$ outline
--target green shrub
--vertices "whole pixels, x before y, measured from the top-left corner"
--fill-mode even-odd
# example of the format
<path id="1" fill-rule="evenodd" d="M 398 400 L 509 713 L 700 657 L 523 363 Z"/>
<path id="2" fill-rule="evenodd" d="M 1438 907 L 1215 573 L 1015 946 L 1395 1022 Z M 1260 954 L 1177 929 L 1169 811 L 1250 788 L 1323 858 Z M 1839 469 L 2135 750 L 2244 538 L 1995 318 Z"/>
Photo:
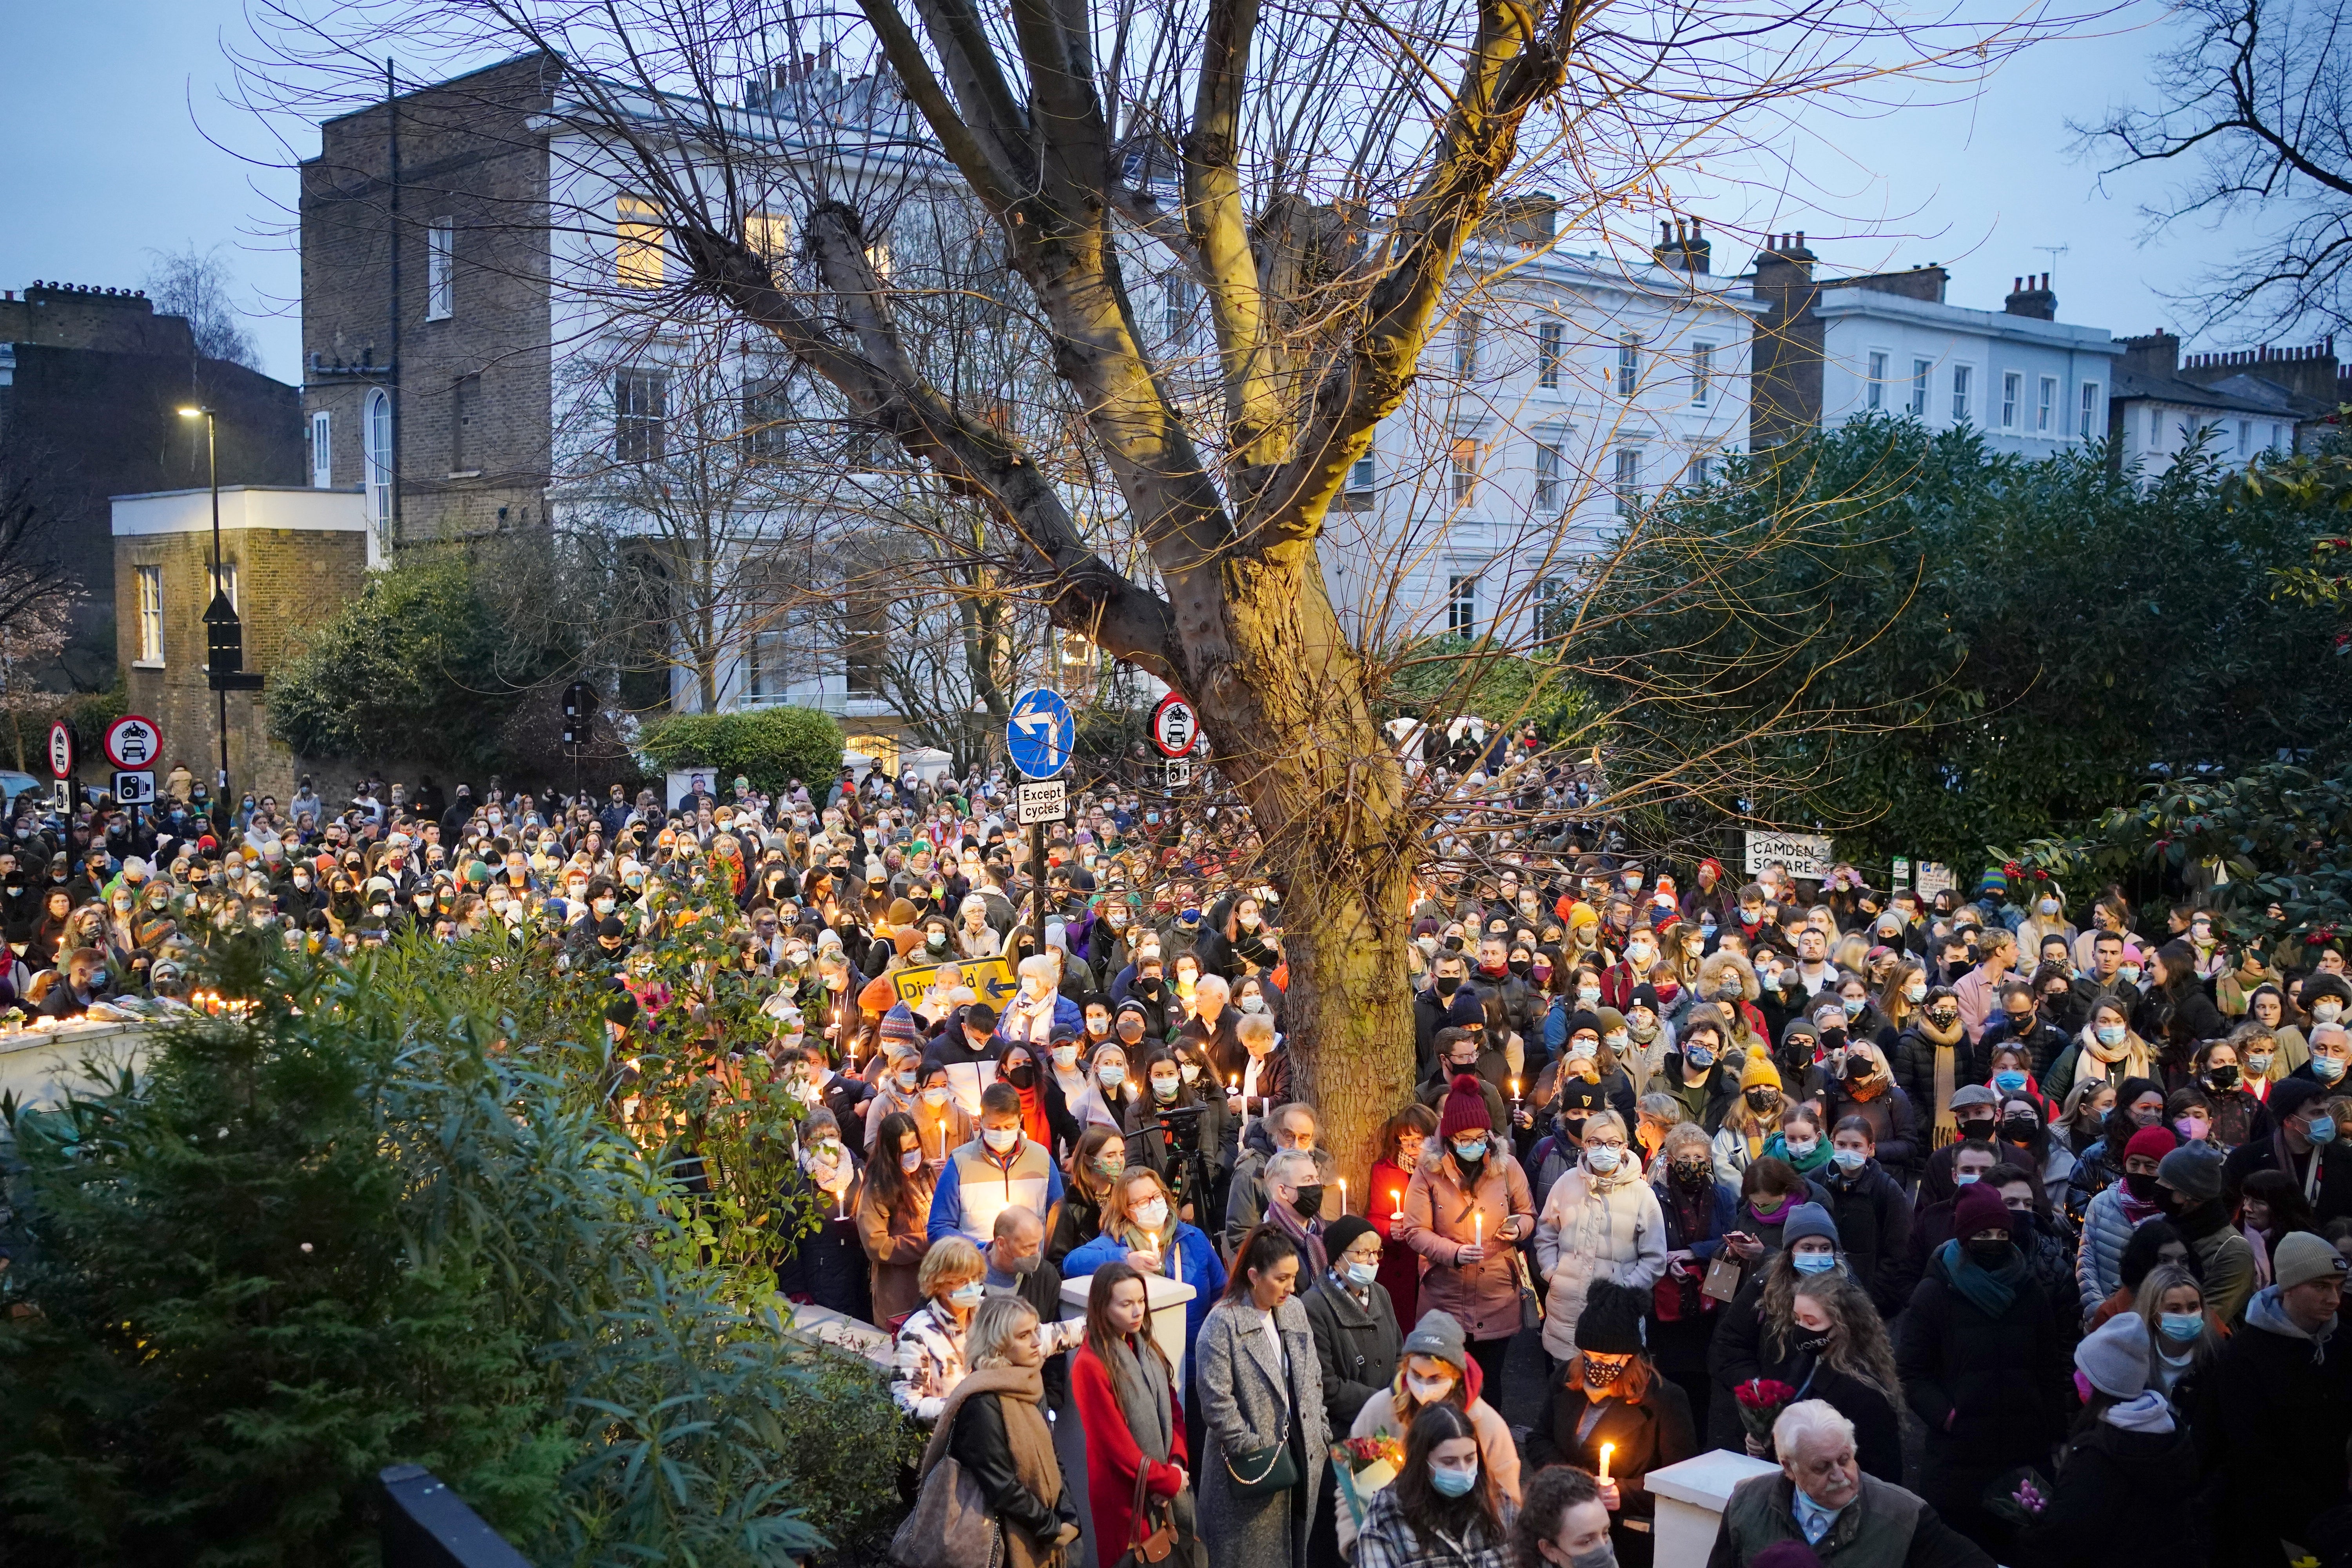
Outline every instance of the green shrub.
<path id="1" fill-rule="evenodd" d="M 845 742 L 838 723 L 822 711 L 791 707 L 771 707 L 738 712 L 671 715 L 646 727 L 639 749 L 667 770 L 709 769 L 717 788 L 741 775 L 756 789 L 772 794 L 782 791 L 796 778 L 819 792 L 840 770 Z"/>

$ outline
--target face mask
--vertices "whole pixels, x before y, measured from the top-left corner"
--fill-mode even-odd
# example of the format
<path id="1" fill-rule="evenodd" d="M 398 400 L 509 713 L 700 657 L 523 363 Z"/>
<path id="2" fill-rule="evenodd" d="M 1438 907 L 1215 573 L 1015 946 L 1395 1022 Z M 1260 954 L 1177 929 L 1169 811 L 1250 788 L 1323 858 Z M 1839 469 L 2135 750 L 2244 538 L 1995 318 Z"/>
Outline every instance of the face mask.
<path id="1" fill-rule="evenodd" d="M 1994 1085 L 2005 1094 L 2016 1093 L 2026 1088 L 2027 1073 L 2017 1069 L 2004 1069 L 1994 1074 Z"/>
<path id="2" fill-rule="evenodd" d="M 1587 1389 L 1598 1392 L 1612 1386 L 1624 1375 L 1625 1364 L 1607 1365 L 1597 1363 L 1588 1358 L 1582 1362 L 1582 1381 Z"/>
<path id="3" fill-rule="evenodd" d="M 1870 1157 L 1864 1151 L 1843 1148 L 1834 1148 L 1832 1152 L 1832 1158 L 1841 1170 L 1848 1173 L 1860 1170 Z"/>
<path id="4" fill-rule="evenodd" d="M 2341 1059 L 2315 1055 L 2311 1058 L 2310 1064 L 2315 1076 L 2324 1082 L 2334 1083 L 2345 1074 L 2346 1063 Z"/>
<path id="5" fill-rule="evenodd" d="M 982 1136 L 986 1147 L 995 1152 L 1002 1153 L 1013 1149 L 1020 1140 L 1021 1134 L 1017 1128 L 1002 1129 L 983 1129 Z"/>
<path id="6" fill-rule="evenodd" d="M 1346 1264 L 1345 1274 L 1349 1281 L 1360 1288 L 1369 1287 L 1376 1281 L 1378 1273 L 1378 1264 L 1357 1261 L 1351 1261 Z"/>
<path id="7" fill-rule="evenodd" d="M 1591 1039 L 1580 1039 L 1570 1043 L 1565 1055 L 1571 1059 L 1591 1059 L 1597 1058 L 1598 1046 Z"/>
<path id="8" fill-rule="evenodd" d="M 1131 1211 L 1132 1217 L 1139 1226 L 1147 1230 L 1157 1232 L 1166 1221 L 1168 1215 L 1168 1205 L 1165 1200 L 1154 1197 L 1137 1205 Z"/>
<path id="9" fill-rule="evenodd" d="M 1584 1151 L 1585 1162 L 1595 1174 L 1608 1175 L 1615 1173 L 1622 1162 L 1623 1151 L 1615 1147 L 1596 1145 Z"/>
<path id="10" fill-rule="evenodd" d="M 1059 1046 L 1053 1048 L 1052 1055 L 1056 1066 L 1066 1069 L 1074 1066 L 1077 1057 L 1077 1048 L 1074 1046 Z"/>
<path id="11" fill-rule="evenodd" d="M 2333 998 L 2324 998 L 2315 1003 L 2311 1010 L 2314 1020 L 2324 1023 L 2335 1022 L 2341 1016 L 2343 1009 L 2340 1002 Z"/>
<path id="12" fill-rule="evenodd" d="M 2053 899 L 2043 899 L 2038 902 L 2038 912 L 2044 917 L 2054 916 L 2058 911 L 2058 902 Z"/>
<path id="13" fill-rule="evenodd" d="M 2136 983 L 2140 976 L 2141 969 L 2137 965 L 2126 964 L 2119 966 L 2116 972 L 2117 978 L 2126 984 Z"/>
<path id="14" fill-rule="evenodd" d="M 941 1087 L 924 1089 L 921 1098 L 924 1103 L 935 1109 L 946 1105 L 950 1093 L 947 1088 Z"/>
<path id="15" fill-rule="evenodd" d="M 1832 1334 L 1829 1330 L 1806 1335 L 1792 1342 L 1792 1349 L 1801 1354 L 1819 1355 L 1830 1343 Z M 1801 1269 L 1806 1259 L 1799 1258 L 1796 1263 Z"/>
<path id="16" fill-rule="evenodd" d="M 2332 1142 L 2336 1139 L 2337 1131 L 2336 1126 L 2332 1117 L 2323 1116 L 2308 1124 L 2305 1131 L 2306 1139 L 2315 1145 Z"/>
<path id="17" fill-rule="evenodd" d="M 1579 986 L 1577 995 L 1580 1005 L 1588 1010 L 1598 1006 L 1601 997 L 1601 990 L 1596 986 Z"/>
<path id="18" fill-rule="evenodd" d="M 977 1307 L 984 1297 L 984 1287 L 980 1281 L 973 1281 L 954 1289 L 950 1293 L 950 1301 L 959 1309 L 969 1310 Z"/>
<path id="19" fill-rule="evenodd" d="M 1588 1552 L 1570 1555 L 1567 1560 L 1568 1568 L 1617 1568 L 1617 1561 L 1614 1556 L 1612 1544 L 1604 1537 L 1599 1544 Z"/>
<path id="20" fill-rule="evenodd" d="M 1440 1494 L 1451 1498 L 1457 1498 L 1466 1495 L 1477 1482 L 1477 1469 L 1475 1462 L 1466 1469 L 1433 1468 L 1431 1472 L 1431 1484 Z"/>
<path id="21" fill-rule="evenodd" d="M 1406 1378 L 1406 1387 L 1417 1403 L 1424 1405 L 1437 1403 L 1446 1398 L 1454 1387 L 1456 1380 L 1444 1376 L 1426 1378 L 1408 1373 Z"/>
<path id="22" fill-rule="evenodd" d="M 1265 1011 L 1265 1002 L 1264 997 L 1256 994 L 1252 994 L 1240 998 L 1238 1005 L 1243 1013 L 1260 1014 Z"/>
<path id="23" fill-rule="evenodd" d="M 1964 1186 L 1975 1184 L 1980 1180 L 1981 1173 L 1969 1172 L 1956 1173 L 1955 1182 L 1957 1185 Z"/>
<path id="24" fill-rule="evenodd" d="M 1703 1046 L 1692 1045 L 1686 1047 L 1683 1054 L 1686 1066 L 1702 1070 L 1711 1067 L 1716 1059 L 1714 1050 Z"/>
<path id="25" fill-rule="evenodd" d="M 1464 982 L 1460 976 L 1442 975 L 1435 978 L 1433 983 L 1433 988 L 1440 997 L 1450 997 L 1457 992 Z"/>
<path id="26" fill-rule="evenodd" d="M 1475 1163 L 1484 1159 L 1487 1146 L 1484 1138 L 1454 1144 L 1453 1148 L 1456 1160 Z"/>
<path id="27" fill-rule="evenodd" d="M 1174 1076 L 1154 1075 L 1150 1080 L 1151 1089 L 1155 1098 L 1160 1100 L 1172 1100 L 1179 1091 L 1181 1079 Z"/>
<path id="28" fill-rule="evenodd" d="M 2260 1078 L 2267 1075 L 2273 1058 L 2273 1053 L 2249 1053 L 2245 1064 L 2246 1072 L 2249 1077 Z"/>
<path id="29" fill-rule="evenodd" d="M 1717 986 L 1717 996 L 1727 1000 L 1738 997 L 1743 990 L 1738 975 L 1734 974 L 1726 977 Z M 1770 980 L 1776 983 L 1779 976 L 1773 975 Z"/>
<path id="30" fill-rule="evenodd" d="M 1969 1256 L 1982 1268 L 1995 1268 L 2006 1263 L 2013 1255 L 2013 1244 L 2006 1238 L 1990 1239 L 1971 1239 L 1965 1244 Z"/>
<path id="31" fill-rule="evenodd" d="M 1818 1139 L 1809 1139 L 1801 1140 L 1790 1139 L 1786 1141 L 1786 1145 L 1790 1155 L 1801 1160 L 1810 1157 L 1818 1146 Z"/>
<path id="32" fill-rule="evenodd" d="M 910 1173 L 919 1169 L 923 1162 L 923 1157 L 919 1148 L 909 1148 L 902 1152 L 899 1158 L 902 1170 Z"/>
<path id="33" fill-rule="evenodd" d="M 1622 1053 L 1628 1049 L 1630 1043 L 1630 1035 L 1626 1032 L 1616 1032 L 1608 1036 L 1605 1042 L 1614 1052 Z"/>
<path id="34" fill-rule="evenodd" d="M 1931 1023 L 1941 1028 L 1948 1028 L 1958 1023 L 1958 1016 L 1956 1011 L 1948 1012 L 1939 1010 L 1931 1012 L 1927 1016 Z"/>
<path id="35" fill-rule="evenodd" d="M 2126 1026 L 2120 1025 L 2103 1025 L 2097 1026 L 2095 1032 L 2099 1044 L 2111 1047 L 2122 1045 L 2127 1034 Z"/>
<path id="36" fill-rule="evenodd" d="M 1097 1076 L 1099 1081 L 1106 1089 L 1116 1089 L 1124 1082 L 1125 1071 L 1123 1067 L 1113 1064 L 1104 1066 L 1098 1069 Z"/>
<path id="37" fill-rule="evenodd" d="M 1645 969 L 1655 958 L 1655 950 L 1646 944 L 1633 944 L 1628 947 L 1627 955 L 1628 962 L 1638 969 Z"/>
<path id="38" fill-rule="evenodd" d="M 1712 1183 L 1712 1167 L 1710 1163 L 1692 1162 L 1675 1162 L 1672 1167 L 1672 1177 L 1678 1184 L 1694 1190 L 1705 1188 Z"/>
<path id="39" fill-rule="evenodd" d="M 2177 1343 L 2190 1343 L 2202 1334 L 2205 1325 L 2203 1316 L 2198 1313 L 2167 1313 L 2159 1315 L 2159 1327 L 2166 1337 Z"/>
<path id="40" fill-rule="evenodd" d="M 1906 984 L 1905 994 L 1907 1000 L 1916 1005 L 1924 1001 L 1928 988 L 1924 980 L 1916 980 Z"/>
<path id="41" fill-rule="evenodd" d="M 2209 1081 L 2214 1089 L 2226 1090 L 2235 1088 L 2240 1079 L 2240 1068 L 2234 1064 L 2214 1066 L 2208 1074 Z"/>
<path id="42" fill-rule="evenodd" d="M 1768 1088 L 1757 1088 L 1746 1090 L 1744 1096 L 1747 1105 L 1753 1110 L 1759 1112 L 1769 1112 L 1780 1103 L 1780 1091 Z"/>

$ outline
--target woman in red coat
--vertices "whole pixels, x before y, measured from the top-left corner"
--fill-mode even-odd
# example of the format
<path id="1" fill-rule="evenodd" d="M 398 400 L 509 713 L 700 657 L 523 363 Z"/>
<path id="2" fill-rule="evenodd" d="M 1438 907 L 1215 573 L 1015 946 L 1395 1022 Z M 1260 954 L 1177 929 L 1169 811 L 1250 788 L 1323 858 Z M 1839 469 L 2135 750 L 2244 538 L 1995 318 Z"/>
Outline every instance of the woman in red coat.
<path id="1" fill-rule="evenodd" d="M 1072 1385 L 1086 1439 L 1088 1496 L 1097 1561 L 1115 1563 L 1138 1538 L 1150 1534 L 1158 1521 L 1139 1522 L 1134 1517 L 1137 1475 L 1141 1470 L 1147 1499 L 1171 1505 L 1180 1543 L 1167 1568 L 1194 1568 L 1205 1560 L 1198 1545 L 1182 1410 L 1174 1387 L 1172 1368 L 1150 1331 L 1147 1289 L 1143 1278 L 1123 1261 L 1101 1266 L 1092 1276 L 1084 1342 L 1072 1362 Z"/>
<path id="2" fill-rule="evenodd" d="M 1381 1155 L 1370 1167 L 1370 1190 L 1364 1215 L 1382 1237 L 1383 1248 L 1376 1280 L 1387 1290 L 1400 1324 L 1409 1325 L 1418 1321 L 1417 1305 L 1420 1279 L 1420 1258 L 1393 1234 L 1397 1222 L 1402 1218 L 1402 1198 L 1428 1140 L 1437 1131 L 1437 1117 L 1428 1107 L 1411 1103 L 1389 1121 L 1382 1132 Z"/>

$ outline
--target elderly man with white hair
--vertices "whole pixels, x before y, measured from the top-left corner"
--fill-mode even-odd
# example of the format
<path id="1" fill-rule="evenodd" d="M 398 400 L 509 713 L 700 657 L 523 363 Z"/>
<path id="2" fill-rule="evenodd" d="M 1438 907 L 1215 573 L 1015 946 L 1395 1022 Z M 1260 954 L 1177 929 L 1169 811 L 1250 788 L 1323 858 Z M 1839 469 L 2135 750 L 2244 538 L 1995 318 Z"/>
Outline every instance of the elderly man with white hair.
<path id="1" fill-rule="evenodd" d="M 1060 968 L 1057 958 L 1050 952 L 1030 955 L 1018 963 L 1019 993 L 1004 1008 L 996 1032 L 1003 1038 L 1029 1043 L 1042 1058 L 1056 1032 L 1075 1036 L 1084 1034 L 1084 1016 L 1077 1004 L 1059 993 Z"/>
<path id="2" fill-rule="evenodd" d="M 1782 1542 L 1802 1542 L 1827 1568 L 1990 1568 L 1993 1560 L 1973 1542 L 1944 1524 L 1925 1500 L 1902 1488 L 1867 1474 L 1858 1467 L 1853 1425 L 1825 1400 L 1806 1400 L 1790 1405 L 1775 1422 L 1771 1437 L 1781 1466 L 1779 1473 L 1755 1476 L 1735 1487 L 1722 1516 L 1707 1568 L 1745 1568 L 1769 1547 Z"/>
<path id="3" fill-rule="evenodd" d="M 1192 997 L 1193 1015 L 1179 1027 L 1179 1042 L 1195 1047 L 1204 1054 L 1220 1080 L 1228 1082 L 1245 1069 L 1247 1054 L 1235 1030 L 1242 1015 L 1231 1005 L 1231 984 L 1221 975 L 1204 973 L 1195 981 Z"/>

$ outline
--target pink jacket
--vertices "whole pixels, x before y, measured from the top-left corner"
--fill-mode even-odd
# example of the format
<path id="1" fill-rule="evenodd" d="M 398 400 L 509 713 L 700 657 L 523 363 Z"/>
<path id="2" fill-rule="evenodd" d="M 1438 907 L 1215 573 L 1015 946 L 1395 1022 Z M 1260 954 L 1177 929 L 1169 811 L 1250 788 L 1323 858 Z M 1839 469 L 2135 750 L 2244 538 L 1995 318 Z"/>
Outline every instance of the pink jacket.
<path id="1" fill-rule="evenodd" d="M 1455 1318 L 1472 1340 L 1505 1339 L 1518 1331 L 1520 1309 L 1514 1247 L 1499 1238 L 1505 1220 L 1516 1220 L 1517 1239 L 1523 1244 L 1535 1235 L 1535 1214 L 1530 1185 L 1515 1158 L 1490 1145 L 1475 1194 L 1465 1188 L 1461 1171 L 1450 1151 L 1433 1164 L 1425 1159 L 1405 1190 L 1403 1221 L 1392 1227 L 1394 1236 L 1422 1258 L 1419 1310 L 1443 1310 Z M 1454 1260 L 1461 1247 L 1482 1243 L 1486 1257 L 1476 1264 L 1458 1265 Z"/>

